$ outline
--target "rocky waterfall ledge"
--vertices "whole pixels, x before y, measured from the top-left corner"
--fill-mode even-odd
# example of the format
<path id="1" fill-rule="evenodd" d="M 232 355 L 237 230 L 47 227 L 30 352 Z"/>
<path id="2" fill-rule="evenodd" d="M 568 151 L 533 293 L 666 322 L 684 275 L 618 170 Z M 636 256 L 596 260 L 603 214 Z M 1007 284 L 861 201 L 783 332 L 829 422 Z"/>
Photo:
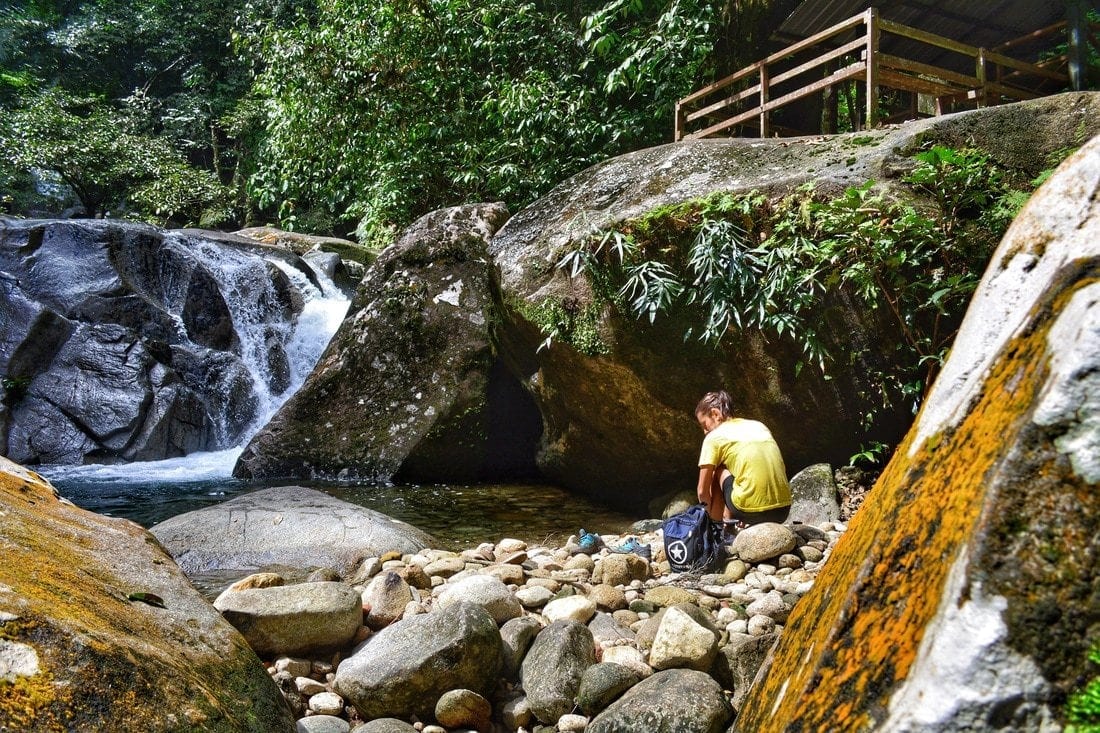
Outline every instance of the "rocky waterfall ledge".
<path id="1" fill-rule="evenodd" d="M 162 230 L 151 226 L 111 221 L 40 221 L 0 219 L 0 453 L 22 463 L 74 464 L 149 461 L 232 447 L 255 430 L 279 399 L 301 382 L 319 352 L 298 338 L 305 303 L 324 296 L 317 274 L 297 255 L 232 235 Z"/>

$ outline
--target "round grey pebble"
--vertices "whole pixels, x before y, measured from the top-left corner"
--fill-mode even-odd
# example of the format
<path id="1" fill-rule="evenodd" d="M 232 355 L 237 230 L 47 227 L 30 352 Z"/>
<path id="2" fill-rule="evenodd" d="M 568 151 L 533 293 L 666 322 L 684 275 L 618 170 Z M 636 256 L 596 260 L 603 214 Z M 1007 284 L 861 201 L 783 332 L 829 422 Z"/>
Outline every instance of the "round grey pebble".
<path id="1" fill-rule="evenodd" d="M 349 733 L 350 727 L 348 722 L 338 717 L 326 715 L 315 715 L 299 719 L 296 723 L 296 733 Z"/>
<path id="2" fill-rule="evenodd" d="M 412 725 L 405 721 L 394 718 L 379 718 L 359 725 L 354 729 L 353 733 L 417 733 L 417 729 Z"/>
<path id="3" fill-rule="evenodd" d="M 308 703 L 310 709 L 319 715 L 328 716 L 337 716 L 343 711 L 344 705 L 343 699 L 335 693 L 329 692 L 320 692 L 311 696 Z"/>

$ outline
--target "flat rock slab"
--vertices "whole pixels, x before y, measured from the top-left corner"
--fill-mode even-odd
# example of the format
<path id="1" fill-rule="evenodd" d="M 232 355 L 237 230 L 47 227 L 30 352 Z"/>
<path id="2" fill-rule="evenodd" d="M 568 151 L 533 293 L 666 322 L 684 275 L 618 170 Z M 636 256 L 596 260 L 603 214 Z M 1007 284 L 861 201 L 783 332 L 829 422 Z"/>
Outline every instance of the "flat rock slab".
<path id="1" fill-rule="evenodd" d="M 232 625 L 240 631 L 256 653 L 265 658 L 280 656 L 307 656 L 338 649 L 350 643 L 362 623 L 363 613 L 359 594 L 352 586 L 337 582 L 312 582 L 293 585 L 224 592 L 213 604 Z"/>
<path id="2" fill-rule="evenodd" d="M 439 545 L 434 538 L 413 526 L 372 510 L 340 500 L 316 490 L 298 486 L 284 486 L 249 493 L 218 505 L 179 515 L 156 525 L 151 530 L 187 574 L 206 573 L 232 570 L 247 573 L 267 567 L 279 566 L 301 569 L 329 567 L 346 576 L 366 557 L 378 556 L 391 550 L 404 554 Z"/>

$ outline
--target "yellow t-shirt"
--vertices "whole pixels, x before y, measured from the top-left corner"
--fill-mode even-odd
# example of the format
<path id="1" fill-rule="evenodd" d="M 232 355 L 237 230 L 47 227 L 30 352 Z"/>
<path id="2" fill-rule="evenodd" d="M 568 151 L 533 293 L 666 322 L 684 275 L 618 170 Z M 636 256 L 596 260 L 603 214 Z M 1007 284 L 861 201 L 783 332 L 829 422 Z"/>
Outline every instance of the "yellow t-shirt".
<path id="1" fill-rule="evenodd" d="M 704 437 L 698 465 L 726 466 L 733 478 L 732 502 L 737 509 L 746 512 L 759 512 L 789 506 L 791 502 L 790 490 L 782 457 L 773 436 L 765 425 L 757 421 L 732 417 L 722 423 Z"/>

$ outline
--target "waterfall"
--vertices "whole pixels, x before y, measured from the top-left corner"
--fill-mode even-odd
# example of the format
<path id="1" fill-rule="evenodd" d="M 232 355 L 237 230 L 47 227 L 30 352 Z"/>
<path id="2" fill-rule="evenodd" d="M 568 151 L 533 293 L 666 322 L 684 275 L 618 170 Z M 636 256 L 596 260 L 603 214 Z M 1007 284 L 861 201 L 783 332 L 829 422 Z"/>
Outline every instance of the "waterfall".
<path id="1" fill-rule="evenodd" d="M 216 280 L 229 311 L 238 343 L 234 349 L 251 379 L 252 393 L 243 401 L 228 394 L 221 395 L 222 408 L 219 415 L 216 404 L 210 408 L 223 449 L 193 453 L 179 458 L 109 465 L 42 466 L 40 472 L 64 490 L 67 486 L 94 493 L 106 487 L 130 484 L 147 485 L 229 481 L 235 461 L 251 437 L 264 426 L 290 396 L 302 385 L 345 316 L 350 300 L 326 274 L 312 267 L 309 275 L 298 266 L 304 261 L 276 256 L 260 257 L 253 252 L 224 247 L 220 244 L 188 238 L 185 234 L 169 233 L 165 239 L 179 239 Z M 304 303 L 296 318 L 275 319 L 270 316 L 294 290 Z M 284 277 L 292 287 L 281 292 L 271 281 Z M 237 416 L 224 406 L 244 402 L 246 408 Z M 141 500 L 129 491 L 126 501 Z"/>

